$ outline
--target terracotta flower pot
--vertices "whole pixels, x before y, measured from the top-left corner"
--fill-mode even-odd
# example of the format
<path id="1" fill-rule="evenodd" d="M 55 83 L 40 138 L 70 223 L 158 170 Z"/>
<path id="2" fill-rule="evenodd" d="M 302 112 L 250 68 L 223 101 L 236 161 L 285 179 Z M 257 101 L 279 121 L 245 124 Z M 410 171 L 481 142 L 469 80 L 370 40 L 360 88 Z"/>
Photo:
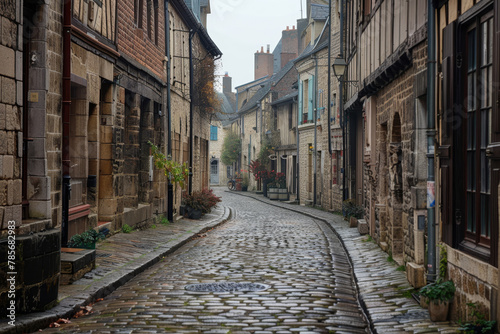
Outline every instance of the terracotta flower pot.
<path id="1" fill-rule="evenodd" d="M 450 302 L 448 301 L 444 301 L 434 300 L 429 302 L 429 306 L 428 308 L 430 316 L 431 321 L 436 322 L 440 322 L 447 321 L 448 317 Z"/>

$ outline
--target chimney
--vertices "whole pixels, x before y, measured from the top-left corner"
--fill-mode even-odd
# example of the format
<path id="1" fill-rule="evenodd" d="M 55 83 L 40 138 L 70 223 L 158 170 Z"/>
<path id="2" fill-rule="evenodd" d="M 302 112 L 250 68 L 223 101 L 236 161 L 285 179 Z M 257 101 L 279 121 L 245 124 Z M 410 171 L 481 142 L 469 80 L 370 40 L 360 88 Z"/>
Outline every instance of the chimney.
<path id="1" fill-rule="evenodd" d="M 299 52 L 298 49 L 298 33 L 294 25 L 292 30 L 289 29 L 289 26 L 287 26 L 287 29 L 282 31 L 282 39 L 281 62 L 281 69 L 290 61 L 298 57 Z"/>
<path id="2" fill-rule="evenodd" d="M 271 76 L 274 71 L 274 57 L 272 53 L 270 53 L 270 46 L 268 43 L 267 48 L 267 53 L 265 53 L 262 45 L 260 53 L 255 53 L 254 74 L 256 80 L 263 77 Z"/>
<path id="3" fill-rule="evenodd" d="M 231 78 L 228 74 L 228 72 L 226 72 L 223 78 L 223 93 L 231 93 L 232 91 L 232 76 Z"/>

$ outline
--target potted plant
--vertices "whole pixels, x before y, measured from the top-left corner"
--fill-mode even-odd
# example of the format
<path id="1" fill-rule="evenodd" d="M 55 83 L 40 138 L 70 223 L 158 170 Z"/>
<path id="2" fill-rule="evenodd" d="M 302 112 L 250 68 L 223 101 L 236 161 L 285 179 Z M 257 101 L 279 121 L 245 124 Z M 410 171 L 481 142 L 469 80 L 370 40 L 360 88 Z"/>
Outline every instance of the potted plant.
<path id="1" fill-rule="evenodd" d="M 243 175 L 242 182 L 242 191 L 246 191 L 248 190 L 249 182 L 249 178 L 248 174 L 244 173 Z"/>
<path id="2" fill-rule="evenodd" d="M 72 236 L 68 243 L 68 247 L 73 248 L 95 249 L 95 245 L 97 241 L 105 239 L 105 235 L 93 229 L 88 230 L 82 233 Z"/>
<path id="3" fill-rule="evenodd" d="M 353 199 L 348 199 L 343 202 L 343 209 L 344 219 L 348 221 L 349 221 L 350 227 L 357 227 L 357 220 L 363 218 L 363 215 L 364 211 L 363 207 L 357 205 Z"/>
<path id="4" fill-rule="evenodd" d="M 470 310 L 470 315 L 472 319 L 468 322 L 464 323 L 460 323 L 459 331 L 463 332 L 466 334 L 485 334 L 494 333 L 494 328 L 496 324 L 496 321 L 487 320 L 485 315 L 478 311 L 476 303 L 467 303 L 467 305 L 471 311 Z"/>
<path id="5" fill-rule="evenodd" d="M 455 286 L 453 281 L 443 281 L 441 277 L 435 282 L 425 286 L 419 291 L 419 295 L 424 297 L 428 304 L 428 308 L 431 320 L 436 322 L 437 321 L 446 321 L 448 316 L 450 301 L 453 299 L 455 291 Z"/>
<path id="6" fill-rule="evenodd" d="M 199 219 L 202 215 L 211 211 L 211 209 L 217 205 L 217 203 L 221 202 L 221 198 L 214 195 L 212 190 L 205 189 L 201 191 L 196 191 L 191 194 L 184 193 L 182 199 L 182 204 L 186 206 L 186 210 L 185 214 L 191 219 Z"/>

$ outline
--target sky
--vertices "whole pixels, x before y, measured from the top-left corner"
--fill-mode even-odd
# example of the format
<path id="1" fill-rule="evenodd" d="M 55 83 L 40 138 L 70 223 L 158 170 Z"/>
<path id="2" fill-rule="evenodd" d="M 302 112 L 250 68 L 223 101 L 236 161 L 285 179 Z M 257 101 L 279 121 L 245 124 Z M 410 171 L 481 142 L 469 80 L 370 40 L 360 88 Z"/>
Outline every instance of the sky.
<path id="1" fill-rule="evenodd" d="M 254 80 L 254 54 L 263 47 L 265 52 L 269 43 L 271 52 L 273 52 L 281 37 L 282 32 L 288 25 L 292 30 L 292 26 L 297 25 L 296 20 L 301 18 L 301 1 L 303 2 L 304 16 L 305 18 L 305 0 L 210 0 L 211 12 L 208 16 L 207 23 L 207 29 L 210 36 L 223 54 L 219 64 L 218 75 L 222 75 L 226 72 L 232 77 L 233 89 L 238 86 Z M 221 83 L 217 89 L 222 90 Z"/>

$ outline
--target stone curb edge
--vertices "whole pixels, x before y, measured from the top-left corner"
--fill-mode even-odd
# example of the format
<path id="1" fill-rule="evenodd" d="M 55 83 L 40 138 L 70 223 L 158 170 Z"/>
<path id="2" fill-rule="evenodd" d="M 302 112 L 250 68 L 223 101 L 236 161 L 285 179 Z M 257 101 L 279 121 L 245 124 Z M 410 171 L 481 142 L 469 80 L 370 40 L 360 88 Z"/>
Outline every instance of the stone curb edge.
<path id="1" fill-rule="evenodd" d="M 353 262 L 349 251 L 345 244 L 343 239 L 333 226 L 324 218 L 319 217 L 307 212 L 301 211 L 292 207 L 288 208 L 262 199 L 232 191 L 227 191 L 225 192 L 230 192 L 245 197 L 254 199 L 267 204 L 287 210 L 293 211 L 304 215 L 317 220 L 321 221 L 327 225 L 339 239 L 345 251 L 350 264 L 353 275 L 354 281 L 354 287 L 356 291 L 358 303 L 369 325 L 370 333 L 377 333 L 372 320 L 370 316 L 370 313 L 366 305 L 359 292 L 358 278 L 354 270 Z"/>
<path id="2" fill-rule="evenodd" d="M 70 318 L 83 307 L 100 298 L 104 298 L 133 278 L 147 269 L 160 261 L 163 257 L 171 254 L 196 237 L 231 220 L 235 216 L 234 209 L 224 206 L 224 213 L 220 219 L 214 219 L 212 224 L 192 233 L 180 241 L 175 245 L 167 249 L 161 248 L 148 253 L 148 259 L 137 266 L 136 263 L 131 264 L 129 268 L 123 269 L 118 269 L 118 274 L 114 271 L 105 276 L 106 282 L 92 291 L 76 296 L 66 298 L 60 302 L 60 304 L 49 310 L 20 316 L 16 321 L 16 326 L 11 326 L 6 323 L 0 324 L 0 333 L 11 334 L 24 333 L 36 331 L 41 328 L 44 328 L 61 318 Z"/>

